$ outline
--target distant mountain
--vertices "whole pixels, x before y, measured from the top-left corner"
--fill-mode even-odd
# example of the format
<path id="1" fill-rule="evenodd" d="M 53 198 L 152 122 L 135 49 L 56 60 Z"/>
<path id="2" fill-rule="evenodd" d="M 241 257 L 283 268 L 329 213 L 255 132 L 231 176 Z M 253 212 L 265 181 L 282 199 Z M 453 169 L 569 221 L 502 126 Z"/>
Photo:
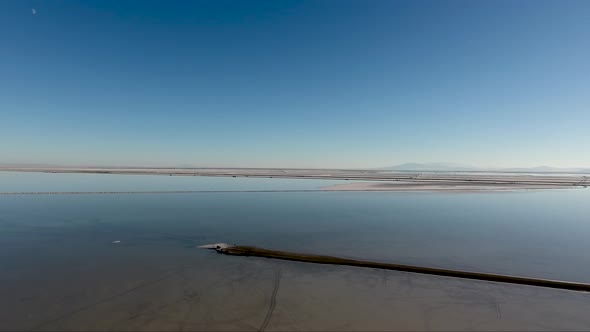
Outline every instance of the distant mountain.
<path id="1" fill-rule="evenodd" d="M 496 172 L 519 173 L 572 173 L 590 175 L 590 168 L 560 168 L 547 166 L 543 166 L 523 168 L 484 168 L 465 164 L 453 163 L 437 162 L 435 163 L 406 163 L 398 165 L 378 168 L 373 170 L 390 171 L 440 172 Z M 38 163 L 14 163 L 0 162 L 0 169 L 23 168 L 117 168 L 198 168 L 204 166 L 196 166 L 192 164 L 161 164 L 157 166 L 122 166 L 90 165 L 62 165 Z"/>
<path id="2" fill-rule="evenodd" d="M 573 173 L 584 172 L 584 169 L 580 168 L 560 168 L 545 166 L 538 166 L 540 167 L 520 168 L 509 168 L 501 169 L 502 171 L 511 172 L 528 172 L 549 173 Z"/>
<path id="3" fill-rule="evenodd" d="M 510 172 L 533 173 L 577 173 L 590 174 L 590 168 L 561 168 L 545 166 L 522 168 L 485 168 L 462 164 L 452 163 L 440 163 L 406 163 L 389 167 L 380 168 L 380 170 L 405 171 L 441 171 L 448 172 L 452 171 L 467 172 Z"/>

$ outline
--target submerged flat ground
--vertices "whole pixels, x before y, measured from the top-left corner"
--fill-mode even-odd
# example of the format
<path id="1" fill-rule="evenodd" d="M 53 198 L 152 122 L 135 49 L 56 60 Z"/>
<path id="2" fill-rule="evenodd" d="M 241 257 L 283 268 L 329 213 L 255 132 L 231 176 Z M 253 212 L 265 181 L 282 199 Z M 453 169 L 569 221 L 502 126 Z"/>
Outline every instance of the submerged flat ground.
<path id="1" fill-rule="evenodd" d="M 156 259 L 165 259 L 177 262 L 168 266 L 154 267 L 140 252 L 127 249 L 123 256 L 109 261 L 100 260 L 98 265 L 77 261 L 78 266 L 69 265 L 59 266 L 64 276 L 30 277 L 19 283 L 7 283 L 1 302 L 0 330 L 69 330 L 216 331 L 437 331 L 462 330 L 491 331 L 526 331 L 587 330 L 590 326 L 590 302 L 587 294 L 583 293 L 488 283 L 357 268 L 330 267 L 260 259 L 218 257 L 207 262 L 197 253 L 189 250 L 155 254 Z M 24 281 L 33 287 L 22 289 Z M 121 255 L 111 248 L 112 255 Z"/>

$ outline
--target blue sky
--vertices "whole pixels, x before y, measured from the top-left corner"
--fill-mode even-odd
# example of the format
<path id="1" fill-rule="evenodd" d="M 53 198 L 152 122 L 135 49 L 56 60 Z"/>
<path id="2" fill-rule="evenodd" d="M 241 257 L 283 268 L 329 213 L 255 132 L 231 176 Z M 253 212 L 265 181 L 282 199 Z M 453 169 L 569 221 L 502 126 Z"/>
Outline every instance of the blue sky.
<path id="1" fill-rule="evenodd" d="M 7 1 L 0 1 L 0 162 L 120 165 L 175 165 L 259 167 L 378 167 L 407 162 L 452 162 L 494 167 L 561 166 L 590 166 L 590 1 L 176 1 Z"/>

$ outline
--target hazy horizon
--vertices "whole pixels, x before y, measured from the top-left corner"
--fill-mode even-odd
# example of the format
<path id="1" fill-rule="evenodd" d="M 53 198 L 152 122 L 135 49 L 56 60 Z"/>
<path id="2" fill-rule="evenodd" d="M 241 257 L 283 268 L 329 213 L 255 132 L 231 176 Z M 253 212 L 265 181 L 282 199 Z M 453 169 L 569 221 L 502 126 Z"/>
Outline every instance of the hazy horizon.
<path id="1" fill-rule="evenodd" d="M 528 167 L 521 167 L 517 166 L 505 167 L 485 166 L 466 164 L 460 164 L 441 162 L 435 162 L 431 163 L 405 163 L 371 167 L 358 168 L 342 166 L 338 167 L 332 167 L 332 169 L 356 169 L 379 170 L 385 170 L 389 169 L 396 170 L 429 170 L 468 170 L 479 171 L 525 170 L 547 169 L 550 171 L 590 171 L 590 167 L 579 166 L 577 167 L 554 167 L 550 165 L 540 165 Z M 209 165 L 189 164 L 176 164 L 172 162 L 167 162 L 140 164 L 110 164 L 104 163 L 100 164 L 88 164 L 80 163 L 76 164 L 32 163 L 4 162 L 0 161 L 0 168 L 21 167 L 25 168 L 30 167 L 37 167 L 41 168 L 46 167 L 74 167 L 90 168 L 94 167 L 115 168 L 119 167 L 130 168 L 219 168 L 243 168 L 280 169 L 282 168 L 305 169 L 306 167 L 277 166 L 273 167 L 267 166 L 258 166 L 254 167 L 225 165 L 217 165 L 213 166 Z M 330 167 L 307 167 L 310 169 L 330 169 Z"/>
<path id="2" fill-rule="evenodd" d="M 583 153 L 590 144 L 587 126 L 590 121 L 588 85 L 590 74 L 590 1 L 266 1 L 244 2 L 220 1 L 161 2 L 107 0 L 79 2 L 0 1 L 1 43 L 0 80 L 0 162 L 78 165 L 188 165 L 211 167 L 377 168 L 406 163 L 451 162 L 489 168 L 532 167 L 590 167 L 590 154 Z"/>

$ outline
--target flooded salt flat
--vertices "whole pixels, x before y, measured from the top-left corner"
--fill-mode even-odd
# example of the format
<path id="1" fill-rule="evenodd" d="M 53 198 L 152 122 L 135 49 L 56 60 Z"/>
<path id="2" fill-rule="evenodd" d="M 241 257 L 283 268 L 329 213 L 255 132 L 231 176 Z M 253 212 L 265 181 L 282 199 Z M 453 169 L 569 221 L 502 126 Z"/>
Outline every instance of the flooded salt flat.
<path id="1" fill-rule="evenodd" d="M 191 190 L 198 191 L 217 190 L 221 191 L 234 190 L 307 190 L 318 189 L 324 186 L 353 183 L 356 181 L 338 180 L 309 180 L 303 181 L 296 179 L 266 178 L 220 177 L 184 176 L 138 175 L 99 174 L 85 174 L 67 173 L 61 174 L 25 172 L 0 172 L 0 192 L 67 192 L 74 191 L 89 192 L 112 191 L 178 191 Z"/>
<path id="2" fill-rule="evenodd" d="M 427 330 L 589 330 L 590 297 L 584 293 L 445 278 L 390 271 L 278 261 L 260 258 L 223 256 L 193 247 L 203 243 L 228 242 L 280 249 L 412 264 L 565 280 L 590 282 L 590 224 L 588 220 L 590 190 L 556 190 L 506 193 L 404 193 L 382 192 L 240 193 L 141 195 L 88 195 L 0 196 L 0 330 Z M 176 186 L 193 191 L 195 184 L 177 177 L 144 177 L 157 181 L 138 189 L 135 176 L 77 175 L 75 181 L 68 175 L 55 182 L 20 184 L 6 175 L 1 180 L 2 191 L 92 190 L 120 190 L 160 190 Z M 239 185 L 224 178 L 202 179 L 212 188 L 262 188 L 269 185 L 289 189 L 291 185 L 312 187 L 322 184 L 307 180 L 241 179 Z"/>

